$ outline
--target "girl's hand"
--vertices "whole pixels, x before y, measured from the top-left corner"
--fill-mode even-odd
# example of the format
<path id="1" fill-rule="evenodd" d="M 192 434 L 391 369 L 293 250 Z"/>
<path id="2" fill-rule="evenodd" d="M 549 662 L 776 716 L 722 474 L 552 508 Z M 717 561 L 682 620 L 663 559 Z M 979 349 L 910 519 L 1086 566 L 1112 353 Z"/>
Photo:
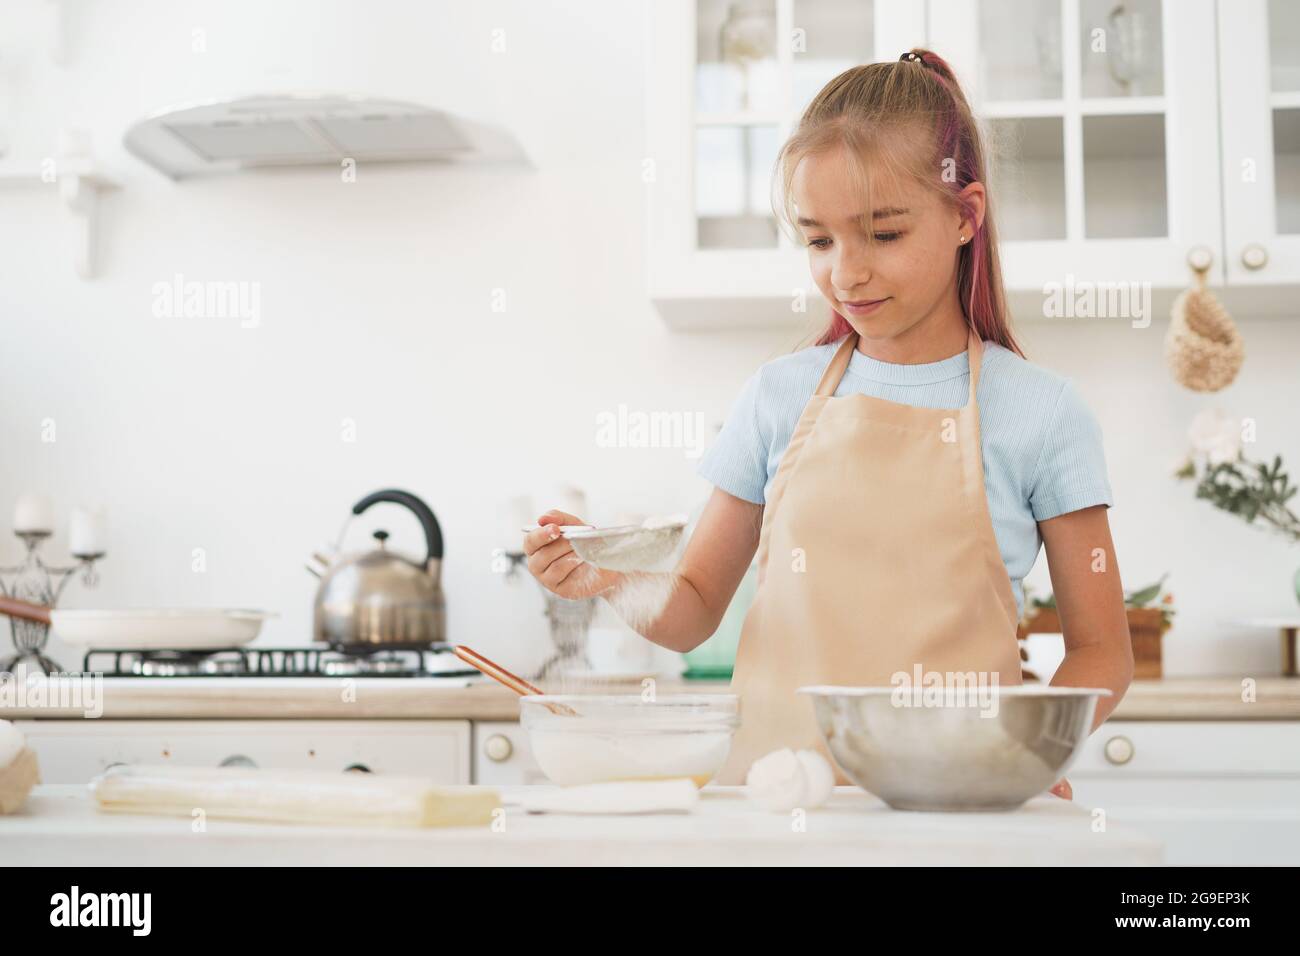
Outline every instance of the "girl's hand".
<path id="1" fill-rule="evenodd" d="M 583 521 L 576 516 L 556 510 L 549 510 L 538 519 L 539 529 L 525 534 L 523 545 L 529 571 L 545 588 L 561 597 L 572 600 L 587 598 L 611 589 L 618 583 L 619 573 L 597 568 L 584 562 L 574 551 L 570 542 L 559 531 L 560 525 L 583 525 Z"/>
<path id="2" fill-rule="evenodd" d="M 1048 791 L 1057 796 L 1067 800 L 1072 800 L 1072 788 L 1067 779 L 1063 778 Z"/>

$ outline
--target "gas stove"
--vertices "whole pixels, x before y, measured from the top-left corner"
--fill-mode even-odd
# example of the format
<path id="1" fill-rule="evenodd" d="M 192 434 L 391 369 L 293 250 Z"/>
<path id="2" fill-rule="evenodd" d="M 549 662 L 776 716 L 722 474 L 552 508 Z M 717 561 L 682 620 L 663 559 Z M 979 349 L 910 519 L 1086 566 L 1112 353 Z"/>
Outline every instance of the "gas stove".
<path id="1" fill-rule="evenodd" d="M 440 663 L 439 656 L 452 653 L 449 644 L 411 645 L 369 645 L 363 648 L 338 648 L 322 643 L 289 648 L 241 647 L 196 650 L 188 649 L 124 649 L 102 648 L 90 650 L 84 656 L 82 672 L 100 674 L 105 678 L 228 677 L 252 678 L 267 677 L 283 678 L 360 677 L 396 678 L 481 677 L 480 671 L 466 667 L 453 657 L 454 662 Z"/>
<path id="2" fill-rule="evenodd" d="M 464 694 L 468 688 L 496 683 L 450 654 L 451 644 L 369 646 L 354 650 L 321 643 L 286 647 L 245 646 L 197 650 L 185 649 L 97 648 L 84 654 L 82 673 L 103 679 L 93 701 L 80 699 L 18 712 L 18 724 L 39 755 L 45 782 L 85 784 L 111 764 L 124 763 L 359 771 L 415 776 L 448 785 L 537 783 L 543 780 L 509 694 Z"/>

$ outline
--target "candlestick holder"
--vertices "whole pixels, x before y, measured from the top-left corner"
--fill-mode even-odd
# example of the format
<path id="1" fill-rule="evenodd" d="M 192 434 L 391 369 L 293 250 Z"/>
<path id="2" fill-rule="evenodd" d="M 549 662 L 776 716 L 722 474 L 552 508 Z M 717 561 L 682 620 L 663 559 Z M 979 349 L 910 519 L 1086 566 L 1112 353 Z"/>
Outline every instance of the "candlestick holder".
<path id="1" fill-rule="evenodd" d="M 40 558 L 39 549 L 50 536 L 50 531 L 15 531 L 16 535 L 23 541 L 26 552 L 24 562 L 12 567 L 0 567 L 0 594 L 54 608 L 73 575 L 80 570 L 83 584 L 89 588 L 97 587 L 98 575 L 95 569 L 96 562 L 104 557 L 104 552 L 89 554 L 74 554 L 75 564 L 63 567 L 49 566 Z M 0 673 L 15 671 L 18 663 L 25 660 L 32 661 L 46 676 L 62 668 L 43 653 L 49 637 L 49 625 L 11 618 L 10 624 L 15 654 L 7 659 L 0 659 Z M 4 575 L 13 575 L 12 580 L 6 583 Z"/>
<path id="2" fill-rule="evenodd" d="M 554 649 L 542 666 L 531 678 L 535 681 L 561 679 L 565 673 L 572 671 L 589 672 L 592 668 L 588 652 L 588 634 L 597 609 L 596 597 L 574 600 L 562 598 L 538 583 L 545 601 L 545 614 L 548 620 Z M 515 581 L 520 573 L 520 567 L 526 563 L 526 556 L 522 553 L 499 548 L 493 550 L 493 569 L 503 574 L 508 581 Z"/>

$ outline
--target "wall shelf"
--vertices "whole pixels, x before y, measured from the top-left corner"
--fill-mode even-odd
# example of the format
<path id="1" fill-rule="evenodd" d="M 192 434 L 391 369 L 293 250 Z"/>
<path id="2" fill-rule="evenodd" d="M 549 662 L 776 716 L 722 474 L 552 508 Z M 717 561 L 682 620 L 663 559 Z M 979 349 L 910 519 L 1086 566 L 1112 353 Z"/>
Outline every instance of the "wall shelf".
<path id="1" fill-rule="evenodd" d="M 120 183 L 91 160 L 69 159 L 56 164 L 56 173 L 51 177 L 39 170 L 21 169 L 14 171 L 0 171 L 0 190 L 49 191 L 56 196 L 71 218 L 73 268 L 81 279 L 93 279 L 98 271 L 98 240 L 101 198 L 107 193 L 120 188 Z"/>

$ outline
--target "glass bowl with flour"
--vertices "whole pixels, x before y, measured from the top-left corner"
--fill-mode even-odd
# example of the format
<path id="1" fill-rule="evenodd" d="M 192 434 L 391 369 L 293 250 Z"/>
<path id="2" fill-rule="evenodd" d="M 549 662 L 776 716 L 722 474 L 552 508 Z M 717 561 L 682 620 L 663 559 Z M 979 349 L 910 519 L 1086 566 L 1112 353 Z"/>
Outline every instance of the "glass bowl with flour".
<path id="1" fill-rule="evenodd" d="M 673 694 L 648 700 L 639 694 L 620 695 L 529 695 L 521 697 L 521 723 L 528 735 L 535 761 L 553 782 L 565 786 L 604 782 L 690 778 L 701 788 L 722 768 L 740 720 L 738 695 Z M 577 712 L 577 716 L 553 712 L 547 705 L 559 703 Z"/>

